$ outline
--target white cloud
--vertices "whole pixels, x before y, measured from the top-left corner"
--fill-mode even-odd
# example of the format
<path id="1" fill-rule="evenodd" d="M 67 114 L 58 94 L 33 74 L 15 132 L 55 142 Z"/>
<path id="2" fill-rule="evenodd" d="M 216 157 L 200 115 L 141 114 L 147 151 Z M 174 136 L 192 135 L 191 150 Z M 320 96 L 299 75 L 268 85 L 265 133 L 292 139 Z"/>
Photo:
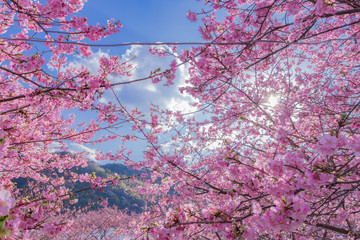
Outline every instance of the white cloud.
<path id="1" fill-rule="evenodd" d="M 172 111 L 179 111 L 182 113 L 188 113 L 196 110 L 190 105 L 196 101 L 189 95 L 185 93 L 181 94 L 178 88 L 186 86 L 185 80 L 189 78 L 188 73 L 188 65 L 182 64 L 178 69 L 176 73 L 176 77 L 172 86 L 164 86 L 164 82 L 155 84 L 149 79 L 129 84 L 121 85 L 117 85 L 114 92 L 120 100 L 123 105 L 126 105 L 128 110 L 137 108 L 144 113 L 146 117 L 149 117 L 150 109 L 150 103 L 157 105 L 162 109 L 168 109 Z M 148 77 L 154 71 L 159 68 L 163 71 L 170 68 L 170 63 L 176 58 L 172 57 L 160 57 L 151 55 L 147 47 L 143 46 L 133 46 L 126 50 L 124 54 L 120 56 L 120 62 L 124 62 L 129 61 L 134 68 L 130 76 L 111 76 L 109 79 L 114 83 L 131 81 Z M 99 67 L 99 61 L 101 57 L 110 57 L 111 53 L 99 50 L 89 58 L 78 56 L 70 63 L 75 67 L 85 66 L 93 74 L 97 74 Z M 88 152 L 88 159 L 95 160 L 96 150 L 89 148 L 85 146 L 73 143 L 70 147 L 72 152 Z M 98 102 L 105 104 L 109 102 L 116 103 L 116 99 L 111 90 L 106 90 Z M 128 129 L 124 128 L 118 131 L 131 131 Z M 162 139 L 165 142 L 168 136 L 163 136 Z M 102 150 L 103 146 L 99 145 L 96 147 Z M 190 117 L 190 114 L 183 117 Z M 88 119 L 84 119 L 86 122 Z M 177 60 L 179 65 L 179 60 Z"/>
<path id="2" fill-rule="evenodd" d="M 71 143 L 70 149 L 69 150 L 71 153 L 82 152 L 86 154 L 86 156 L 89 160 L 96 161 L 96 150 L 85 146 L 80 144 L 75 143 Z"/>
<path id="3" fill-rule="evenodd" d="M 86 66 L 91 74 L 97 74 L 100 66 L 99 63 L 100 58 L 107 57 L 111 56 L 107 53 L 100 50 L 97 52 L 93 53 L 91 57 L 87 58 L 82 56 L 77 55 L 74 61 L 70 62 L 70 65 L 77 67 Z"/>
<path id="4" fill-rule="evenodd" d="M 149 91 L 152 92 L 157 92 L 157 90 L 155 86 L 153 85 L 155 84 L 149 84 L 149 83 L 145 85 L 144 88 Z"/>
<path id="5" fill-rule="evenodd" d="M 68 148 L 67 152 L 68 150 L 71 154 L 72 153 L 82 152 L 86 154 L 87 159 L 94 161 L 96 161 L 96 154 L 97 150 L 90 148 L 80 144 L 74 143 L 70 143 L 70 145 L 69 145 L 64 142 L 53 142 L 53 143 L 49 145 L 49 151 L 52 153 L 57 153 L 65 150 L 64 149 L 63 147 Z"/>
<path id="6" fill-rule="evenodd" d="M 109 101 L 106 97 L 102 96 L 99 101 L 99 102 L 103 104 L 107 104 Z"/>
<path id="7" fill-rule="evenodd" d="M 98 74 L 98 71 L 100 67 L 100 63 L 99 62 L 100 58 L 106 57 L 107 59 L 111 55 L 107 52 L 103 52 L 100 50 L 97 52 L 93 53 L 91 57 L 87 58 L 76 54 L 74 60 L 70 61 L 67 67 L 65 67 L 64 70 L 68 67 L 71 66 L 78 68 L 84 66 L 88 69 L 90 73 L 94 75 Z M 107 78 L 113 83 L 117 83 L 121 81 L 123 77 L 119 76 L 113 76 L 111 75 Z M 114 87 L 114 91 L 118 92 L 122 90 L 122 87 L 123 86 L 119 85 Z"/>
<path id="8" fill-rule="evenodd" d="M 190 101 L 187 99 L 183 97 L 174 97 L 165 103 L 166 108 L 172 111 L 179 111 L 183 113 L 187 113 L 195 110 L 194 109 L 190 104 Z"/>
<path id="9" fill-rule="evenodd" d="M 62 144 L 59 142 L 52 142 L 49 146 L 49 150 L 51 153 L 55 153 L 61 151 Z"/>
<path id="10" fill-rule="evenodd" d="M 182 63 L 177 70 L 173 86 L 163 86 L 163 83 L 153 84 L 150 79 L 138 84 L 134 84 L 128 87 L 133 92 L 141 94 L 142 104 L 138 104 L 135 106 L 142 106 L 146 102 L 151 102 L 163 108 L 175 111 L 180 111 L 186 113 L 193 110 L 190 105 L 195 100 L 185 93 L 180 95 L 179 88 L 186 86 L 185 81 L 188 77 L 187 65 Z M 174 57 L 160 57 L 151 55 L 148 50 L 148 47 L 138 46 L 133 46 L 122 55 L 122 59 L 125 61 L 137 57 L 131 62 L 136 68 L 132 73 L 131 79 L 137 79 L 149 76 L 151 72 L 153 72 L 159 68 L 163 71 L 170 68 L 169 66 Z M 161 47 L 165 50 L 171 51 L 168 47 L 165 46 Z M 180 64 L 180 60 L 176 59 L 177 63 Z"/>
<path id="11" fill-rule="evenodd" d="M 133 107 L 139 107 L 142 111 L 147 111 L 150 102 L 154 104 L 158 105 L 162 108 L 167 108 L 174 111 L 179 111 L 187 113 L 193 110 L 190 105 L 194 100 L 192 97 L 185 93 L 181 95 L 178 89 L 185 86 L 185 81 L 188 77 L 188 71 L 186 64 L 181 64 L 177 71 L 173 86 L 166 87 L 161 83 L 155 84 L 149 79 L 139 82 L 123 85 L 116 85 L 114 88 L 115 93 L 120 97 L 120 100 Z M 126 76 L 110 76 L 109 79 L 112 83 L 117 83 L 130 81 L 147 77 L 154 71 L 159 68 L 163 71 L 170 68 L 169 66 L 174 57 L 160 57 L 151 55 L 147 47 L 143 46 L 132 46 L 120 57 L 120 61 L 131 63 L 134 69 L 133 70 L 130 77 Z M 110 57 L 109 52 L 104 52 L 100 50 L 94 53 L 91 57 L 87 58 L 82 56 L 77 56 L 68 64 L 77 67 L 85 66 L 91 74 L 97 74 L 99 67 L 99 60 L 103 57 Z M 105 93 L 100 100 L 101 103 L 106 103 L 109 101 L 115 102 L 115 99 L 111 91 L 105 91 Z M 172 50 L 166 46 L 159 47 L 170 52 Z M 176 59 L 179 65 L 181 60 Z"/>

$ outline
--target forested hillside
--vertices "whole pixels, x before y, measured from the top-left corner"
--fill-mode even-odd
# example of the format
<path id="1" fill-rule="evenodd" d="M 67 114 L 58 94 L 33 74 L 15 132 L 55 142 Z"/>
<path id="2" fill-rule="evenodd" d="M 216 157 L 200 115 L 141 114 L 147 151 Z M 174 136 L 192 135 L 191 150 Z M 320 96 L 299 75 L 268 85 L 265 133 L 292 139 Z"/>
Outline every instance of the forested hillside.
<path id="1" fill-rule="evenodd" d="M 86 182 L 77 182 L 72 186 L 68 186 L 75 192 L 83 189 L 87 189 L 74 194 L 73 197 L 77 199 L 76 203 L 72 204 L 72 208 L 81 209 L 94 210 L 102 208 L 98 203 L 102 200 L 108 198 L 108 206 L 117 206 L 117 208 L 121 210 L 125 208 L 138 213 L 142 211 L 141 209 L 144 205 L 144 201 L 136 194 L 131 190 L 140 182 L 135 182 L 132 180 L 123 180 L 120 185 L 113 186 L 109 185 L 103 188 L 89 188 L 89 184 Z M 126 178 L 126 177 L 139 175 L 141 171 L 131 169 L 121 164 L 115 164 L 115 163 L 103 165 L 99 165 L 92 161 L 89 161 L 87 167 L 83 168 L 74 168 L 69 170 L 77 174 L 83 174 L 87 173 L 95 176 L 104 178 L 116 174 L 118 174 L 120 178 Z M 20 178 L 15 181 L 18 187 L 22 189 L 21 193 L 25 194 L 29 187 L 28 178 Z M 43 174 L 62 177 L 67 173 L 52 173 L 46 172 Z"/>

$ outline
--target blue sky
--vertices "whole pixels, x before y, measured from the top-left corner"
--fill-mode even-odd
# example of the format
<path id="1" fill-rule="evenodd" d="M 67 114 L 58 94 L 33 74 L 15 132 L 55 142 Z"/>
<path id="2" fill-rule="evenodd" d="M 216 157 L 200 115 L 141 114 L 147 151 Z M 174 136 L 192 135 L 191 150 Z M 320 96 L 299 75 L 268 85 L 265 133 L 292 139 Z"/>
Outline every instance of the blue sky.
<path id="1" fill-rule="evenodd" d="M 93 24 L 98 22 L 103 23 L 108 19 L 113 18 L 120 21 L 124 26 L 119 34 L 110 37 L 102 41 L 108 43 L 133 42 L 179 42 L 202 41 L 196 24 L 190 22 L 186 17 L 186 12 L 190 10 L 201 10 L 202 3 L 195 0 L 105 0 L 101 1 L 97 0 L 89 0 L 79 14 L 88 17 L 88 21 Z M 123 48 L 110 49 L 113 52 L 123 51 Z"/>
<path id="2" fill-rule="evenodd" d="M 94 24 L 98 23 L 105 24 L 107 20 L 113 18 L 120 21 L 123 26 L 121 32 L 99 42 L 105 44 L 111 44 L 129 42 L 185 42 L 202 41 L 198 28 L 198 23 L 191 23 L 186 17 L 186 12 L 190 10 L 197 11 L 201 9 L 202 3 L 195 0 L 107 0 L 101 1 L 97 0 L 88 0 L 88 1 L 78 15 L 87 16 L 89 23 Z M 178 87 L 184 84 L 185 79 L 187 78 L 186 66 L 178 70 L 174 86 L 169 87 L 165 87 L 160 84 L 154 85 L 149 81 L 118 87 L 116 91 L 121 101 L 131 108 L 137 107 L 148 114 L 149 103 L 151 102 L 165 108 L 187 112 L 191 109 L 189 103 L 193 100 L 188 96 L 183 96 L 178 93 Z M 132 47 L 92 48 L 94 53 L 92 57 L 88 59 L 75 56 L 71 63 L 77 65 L 85 65 L 95 73 L 98 67 L 97 60 L 102 56 L 117 55 L 124 60 L 137 56 L 133 63 L 139 67 L 133 73 L 132 77 L 125 79 L 116 76 L 112 80 L 113 82 L 126 81 L 148 76 L 151 71 L 159 67 L 167 69 L 172 59 L 168 58 L 160 58 L 152 56 L 148 53 L 148 47 L 134 46 Z M 121 141 L 113 141 L 105 144 L 87 145 L 71 144 L 70 146 L 73 151 L 85 151 L 93 153 L 97 150 L 116 152 Z M 142 152 L 145 148 L 146 143 L 137 142 L 126 145 L 134 152 L 132 160 L 141 160 L 142 156 Z M 97 116 L 92 113 L 76 112 L 77 118 L 77 122 L 86 121 Z M 121 128 L 116 130 L 118 134 L 122 135 L 131 134 L 129 126 L 125 125 Z M 106 93 L 101 100 L 105 102 L 110 101 L 114 102 L 114 99 L 110 93 Z M 93 154 L 89 159 L 93 159 Z"/>

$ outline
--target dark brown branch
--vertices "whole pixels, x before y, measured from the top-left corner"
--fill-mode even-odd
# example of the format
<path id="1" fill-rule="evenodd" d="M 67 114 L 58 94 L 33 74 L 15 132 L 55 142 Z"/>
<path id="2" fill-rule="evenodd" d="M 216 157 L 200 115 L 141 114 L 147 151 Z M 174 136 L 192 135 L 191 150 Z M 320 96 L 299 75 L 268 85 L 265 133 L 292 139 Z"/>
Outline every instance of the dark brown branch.
<path id="1" fill-rule="evenodd" d="M 351 232 L 348 230 L 340 228 L 325 224 L 318 223 L 317 225 L 316 223 L 316 227 L 322 228 L 333 231 L 343 234 L 348 234 Z"/>

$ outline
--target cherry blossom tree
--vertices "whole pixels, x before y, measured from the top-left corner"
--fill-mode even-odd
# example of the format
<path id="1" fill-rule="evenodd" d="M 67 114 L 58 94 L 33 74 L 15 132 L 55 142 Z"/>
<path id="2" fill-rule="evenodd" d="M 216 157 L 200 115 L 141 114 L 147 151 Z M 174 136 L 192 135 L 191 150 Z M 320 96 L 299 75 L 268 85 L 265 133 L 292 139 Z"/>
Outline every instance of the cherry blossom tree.
<path id="1" fill-rule="evenodd" d="M 148 169 L 150 178 L 138 190 L 152 204 L 144 215 L 137 238 L 172 239 L 324 239 L 359 238 L 359 190 L 360 178 L 359 173 L 360 153 L 359 83 L 360 51 L 359 44 L 360 4 L 354 1 L 320 0 L 315 1 L 259 0 L 255 1 L 239 0 L 207 0 L 202 11 L 189 11 L 187 15 L 190 21 L 201 21 L 200 33 L 206 43 L 177 53 L 166 52 L 189 65 L 189 76 L 184 87 L 179 90 L 193 97 L 197 111 L 189 113 L 172 112 L 154 106 L 151 119 L 147 121 L 136 119 L 136 113 L 127 112 L 129 118 L 137 127 L 139 134 L 148 140 L 149 148 L 145 153 L 143 162 L 133 162 L 133 166 Z M 165 134 L 172 140 L 165 145 L 162 140 Z"/>
<path id="2" fill-rule="evenodd" d="M 66 219 L 60 222 L 52 221 L 50 217 L 63 213 L 65 204 L 76 202 L 74 194 L 87 188 L 100 188 L 108 184 L 117 184 L 120 179 L 116 176 L 103 179 L 94 175 L 84 174 L 77 175 L 67 170 L 77 166 L 85 166 L 88 160 L 83 153 L 65 154 L 54 153 L 52 145 L 56 144 L 60 146 L 60 151 L 68 152 L 67 143 L 72 142 L 79 144 L 89 143 L 90 139 L 96 143 L 109 139 L 113 139 L 117 136 L 110 136 L 99 139 L 93 138 L 95 133 L 101 129 L 111 127 L 113 123 L 121 121 L 117 115 L 115 106 L 98 102 L 104 90 L 110 87 L 109 75 L 127 75 L 130 68 L 126 62 L 120 62 L 118 57 L 104 57 L 100 59 L 100 70 L 94 75 L 84 66 L 77 68 L 69 64 L 72 55 L 77 54 L 89 58 L 93 52 L 86 42 L 96 41 L 120 31 L 121 24 L 110 19 L 105 26 L 89 26 L 86 17 L 79 17 L 74 14 L 83 8 L 84 0 L 54 0 L 44 1 L 22 0 L 5 0 L 0 3 L 1 21 L 0 34 L 0 115 L 0 239 L 26 238 L 30 230 L 37 229 L 50 236 L 70 229 Z M 98 114 L 98 119 L 85 123 L 81 123 L 74 127 L 75 115 L 64 116 L 64 110 L 93 111 Z M 18 178 L 27 178 L 29 182 L 27 192 L 19 192 L 13 180 Z M 65 184 L 78 181 L 89 183 L 85 188 L 72 190 Z"/>
<path id="3" fill-rule="evenodd" d="M 147 200 L 147 209 L 135 221 L 118 222 L 120 230 L 129 229 L 129 238 L 144 239 L 280 239 L 338 239 L 359 238 L 360 135 L 359 100 L 359 46 L 360 6 L 356 1 L 342 0 L 293 1 L 283 0 L 206 0 L 201 11 L 190 10 L 187 14 L 189 21 L 201 23 L 199 30 L 205 42 L 184 50 L 177 50 L 178 44 L 173 44 L 166 49 L 151 47 L 149 52 L 160 57 L 170 55 L 175 58 L 167 71 L 154 70 L 148 77 L 156 84 L 173 85 L 179 65 L 187 65 L 189 75 L 180 91 L 192 97 L 195 111 L 187 113 L 173 112 L 153 105 L 150 116 L 144 116 L 140 109 L 128 109 L 115 94 L 116 104 L 101 104 L 98 99 L 106 89 L 111 90 L 110 74 L 129 76 L 131 65 L 119 61 L 118 57 L 100 58 L 100 71 L 92 75 L 86 67 L 76 68 L 68 64 L 68 58 L 75 53 L 88 58 L 91 54 L 90 44 L 84 41 L 95 41 L 117 32 L 122 25 L 112 20 L 105 26 L 88 26 L 87 19 L 74 14 L 83 7 L 83 0 L 50 0 L 45 4 L 29 0 L 5 0 L 1 2 L 2 23 L 1 28 L 0 131 L 0 236 L 9 239 L 26 237 L 30 233 L 53 235 L 71 231 L 70 219 L 57 220 L 51 216 L 62 215 L 64 201 L 74 202 L 74 192 L 64 186 L 66 182 L 83 181 L 89 182 L 89 187 L 100 188 L 106 184 L 117 184 L 120 179 L 115 176 L 106 180 L 88 174 L 78 175 L 64 170 L 87 164 L 82 153 L 61 156 L 50 151 L 52 142 L 60 143 L 66 152 L 66 142 L 88 143 L 100 129 L 131 121 L 136 134 L 149 143 L 142 162 L 132 161 L 123 148 L 116 155 L 104 154 L 98 159 L 122 159 L 130 166 L 147 171 L 136 190 Z M 83 111 L 92 110 L 98 113 L 98 120 L 78 125 L 76 129 L 72 128 L 75 116 L 63 117 L 63 110 L 76 108 Z M 20 177 L 30 178 L 35 182 L 28 195 L 19 194 L 12 180 Z M 35 51 L 36 44 L 40 44 L 47 50 Z M 79 225 L 76 229 L 84 228 L 80 219 L 74 219 Z M 127 136 L 120 139 L 124 142 L 134 140 Z M 46 170 L 52 170 L 51 175 L 45 175 Z M 14 34 L 7 38 L 8 31 Z M 104 139 L 113 139 L 116 135 Z"/>
<path id="4" fill-rule="evenodd" d="M 119 210 L 115 207 L 108 207 L 94 211 L 68 211 L 52 219 L 58 222 L 68 221 L 72 222 L 70 230 L 59 234 L 55 237 L 37 230 L 30 232 L 29 236 L 33 239 L 73 239 L 86 240 L 90 239 L 95 240 L 100 240 L 121 239 L 133 235 L 132 229 L 136 229 L 133 222 L 136 218 L 135 214 L 130 215 L 126 210 Z"/>

